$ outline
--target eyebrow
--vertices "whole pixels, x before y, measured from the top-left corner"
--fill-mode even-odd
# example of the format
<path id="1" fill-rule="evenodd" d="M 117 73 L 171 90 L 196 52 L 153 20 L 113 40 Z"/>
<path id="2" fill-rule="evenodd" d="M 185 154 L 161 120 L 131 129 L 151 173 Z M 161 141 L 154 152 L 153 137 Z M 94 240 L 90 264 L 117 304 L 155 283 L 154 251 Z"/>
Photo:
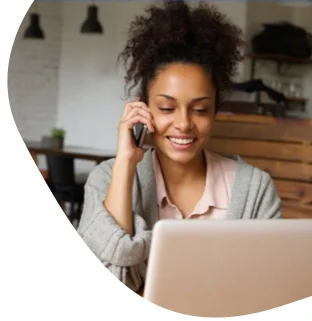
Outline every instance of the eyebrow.
<path id="1" fill-rule="evenodd" d="M 204 97 L 200 97 L 192 99 L 191 103 L 192 102 L 196 102 L 207 99 L 210 100 L 211 100 L 211 97 L 207 96 L 202 96 Z M 163 94 L 160 94 L 156 96 L 160 96 L 166 98 L 170 100 L 176 101 L 176 98 L 173 97 L 168 95 Z"/>

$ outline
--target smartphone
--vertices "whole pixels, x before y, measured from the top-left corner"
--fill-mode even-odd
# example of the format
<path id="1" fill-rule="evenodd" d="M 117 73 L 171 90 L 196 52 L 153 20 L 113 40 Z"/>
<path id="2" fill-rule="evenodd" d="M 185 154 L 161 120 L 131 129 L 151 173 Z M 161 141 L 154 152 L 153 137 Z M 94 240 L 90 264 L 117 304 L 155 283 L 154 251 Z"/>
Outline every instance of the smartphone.
<path id="1" fill-rule="evenodd" d="M 134 136 L 135 142 L 137 147 L 141 148 L 143 147 L 145 138 L 148 132 L 148 129 L 146 125 L 141 123 L 137 123 L 134 127 Z"/>

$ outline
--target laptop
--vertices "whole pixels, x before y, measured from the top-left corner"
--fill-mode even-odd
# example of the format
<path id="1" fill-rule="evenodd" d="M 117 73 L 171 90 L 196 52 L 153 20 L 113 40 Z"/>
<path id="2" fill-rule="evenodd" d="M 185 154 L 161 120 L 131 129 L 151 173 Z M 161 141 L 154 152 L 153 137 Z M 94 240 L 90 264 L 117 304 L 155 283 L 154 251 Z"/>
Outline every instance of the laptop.
<path id="1" fill-rule="evenodd" d="M 176 312 L 194 316 L 209 317 L 228 317 L 260 312 L 281 306 L 302 299 L 312 296 L 312 220 L 300 219 L 278 220 L 233 220 L 223 221 L 201 220 L 162 220 L 157 222 L 154 228 L 144 292 L 144 298 L 157 305 Z"/>

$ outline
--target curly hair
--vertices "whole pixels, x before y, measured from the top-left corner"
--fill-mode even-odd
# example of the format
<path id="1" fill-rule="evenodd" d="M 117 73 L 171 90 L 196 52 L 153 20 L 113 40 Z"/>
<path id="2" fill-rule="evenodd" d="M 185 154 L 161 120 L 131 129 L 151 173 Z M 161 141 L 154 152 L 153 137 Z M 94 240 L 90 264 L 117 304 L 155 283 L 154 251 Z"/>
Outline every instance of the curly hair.
<path id="1" fill-rule="evenodd" d="M 126 70 L 125 83 L 129 97 L 133 88 L 140 84 L 139 94 L 143 101 L 147 101 L 148 87 L 158 73 L 170 63 L 190 63 L 199 65 L 212 75 L 213 84 L 216 90 L 216 111 L 219 106 L 223 92 L 228 89 L 236 72 L 236 65 L 242 58 L 240 48 L 244 43 L 241 29 L 236 26 L 224 15 L 217 10 L 215 6 L 201 3 L 195 8 L 191 8 L 183 1 L 176 1 L 170 0 L 165 2 L 160 6 L 153 5 L 146 9 L 144 14 L 137 16 L 130 25 L 128 32 L 128 39 L 124 49 L 117 58 L 122 60 Z"/>

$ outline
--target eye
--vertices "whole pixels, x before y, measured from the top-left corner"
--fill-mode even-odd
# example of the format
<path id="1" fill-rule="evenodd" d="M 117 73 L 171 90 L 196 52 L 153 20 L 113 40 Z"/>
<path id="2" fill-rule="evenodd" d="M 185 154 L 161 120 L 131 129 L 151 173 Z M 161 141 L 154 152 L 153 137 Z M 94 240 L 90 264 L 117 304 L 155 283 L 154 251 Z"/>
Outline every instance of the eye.
<path id="1" fill-rule="evenodd" d="M 160 110 L 163 112 L 171 112 L 175 109 L 174 108 L 170 107 L 159 107 L 159 111 Z"/>
<path id="2" fill-rule="evenodd" d="M 208 109 L 206 108 L 194 108 L 193 111 L 197 113 L 207 113 L 208 111 Z"/>

